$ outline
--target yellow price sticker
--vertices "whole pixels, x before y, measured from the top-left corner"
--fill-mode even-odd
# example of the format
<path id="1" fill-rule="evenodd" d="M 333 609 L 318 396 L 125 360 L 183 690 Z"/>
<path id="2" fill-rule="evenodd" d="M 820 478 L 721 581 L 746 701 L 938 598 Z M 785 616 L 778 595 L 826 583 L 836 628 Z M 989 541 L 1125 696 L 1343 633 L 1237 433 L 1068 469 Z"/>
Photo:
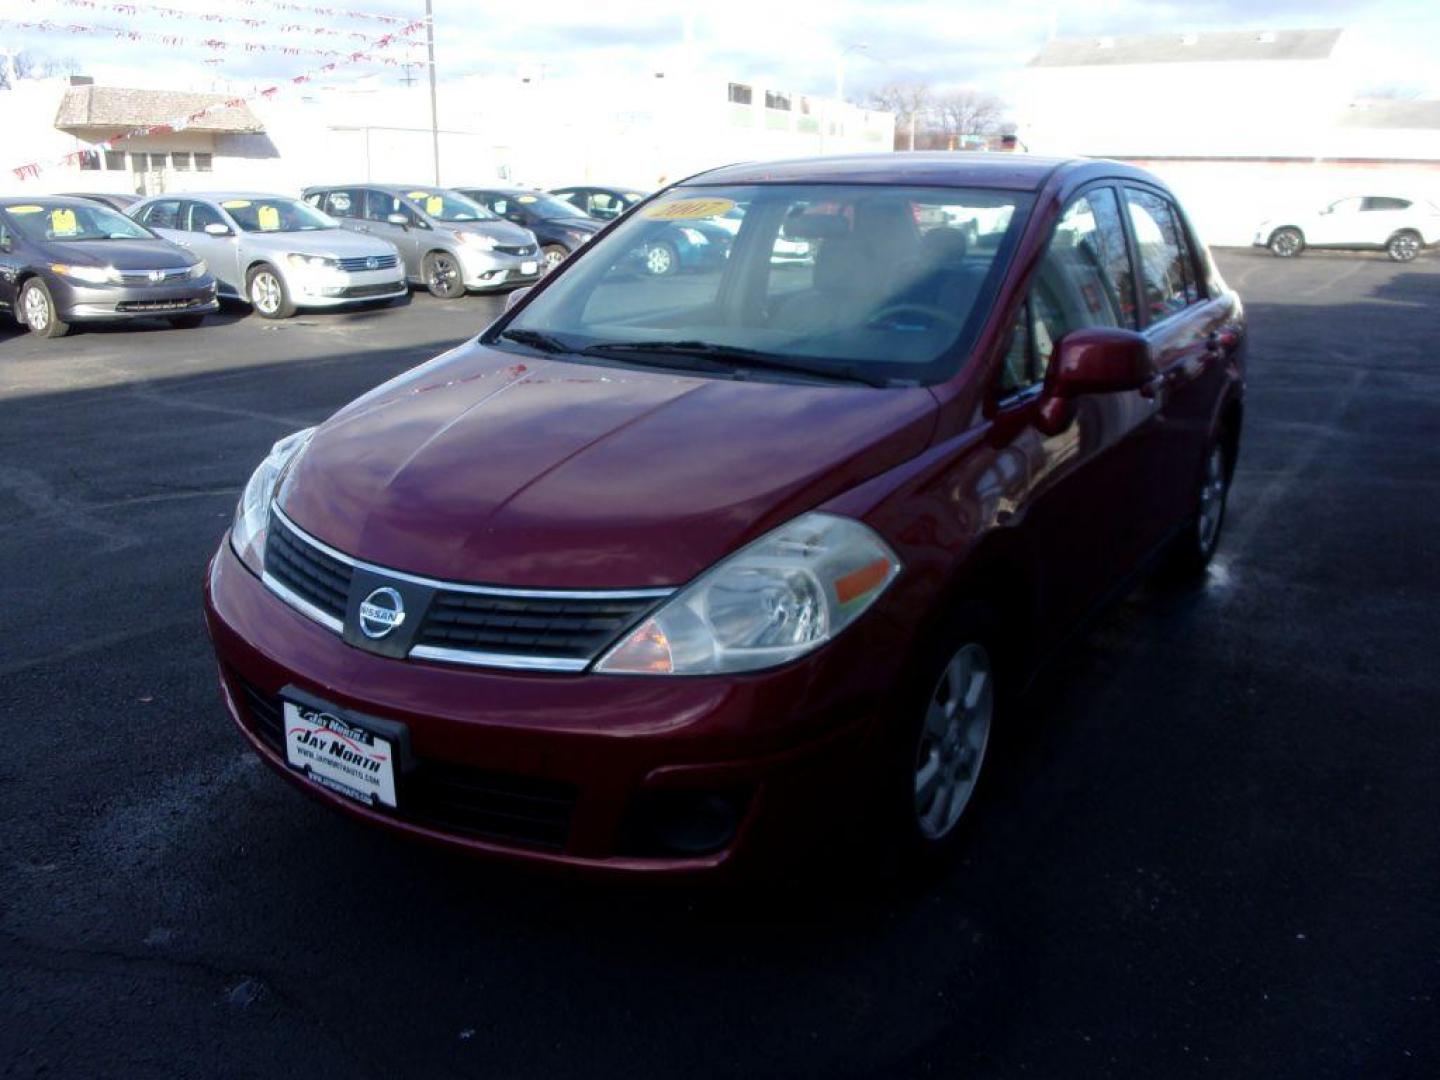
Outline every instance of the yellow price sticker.
<path id="1" fill-rule="evenodd" d="M 690 220 L 719 216 L 731 209 L 737 204 L 732 200 L 721 198 L 691 198 L 660 203 L 646 208 L 643 213 L 646 218 L 669 221 Z"/>
<path id="2" fill-rule="evenodd" d="M 51 232 L 56 235 L 74 235 L 79 229 L 74 210 L 67 208 L 59 208 L 51 211 Z"/>
<path id="3" fill-rule="evenodd" d="M 247 200 L 229 200 L 221 203 L 223 208 L 232 210 L 239 209 L 244 209 L 251 206 L 251 202 Z"/>
<path id="4" fill-rule="evenodd" d="M 428 193 L 421 190 L 407 192 L 407 196 L 412 199 L 418 200 L 426 198 Z"/>
<path id="5" fill-rule="evenodd" d="M 263 205 L 258 209 L 257 216 L 259 228 L 263 231 L 276 231 L 280 229 L 280 214 L 276 207 L 269 205 Z"/>
<path id="6" fill-rule="evenodd" d="M 538 201 L 537 197 L 533 195 L 520 195 L 516 201 L 522 204 L 526 204 L 533 203 Z"/>
<path id="7" fill-rule="evenodd" d="M 35 214 L 43 212 L 43 207 L 36 205 L 24 205 L 20 206 L 13 206 L 6 208 L 11 215 L 24 215 Z"/>
<path id="8" fill-rule="evenodd" d="M 426 213 L 433 216 L 443 213 L 444 207 L 444 200 L 442 196 L 435 195 L 431 195 L 426 198 L 425 205 L 425 209 Z"/>

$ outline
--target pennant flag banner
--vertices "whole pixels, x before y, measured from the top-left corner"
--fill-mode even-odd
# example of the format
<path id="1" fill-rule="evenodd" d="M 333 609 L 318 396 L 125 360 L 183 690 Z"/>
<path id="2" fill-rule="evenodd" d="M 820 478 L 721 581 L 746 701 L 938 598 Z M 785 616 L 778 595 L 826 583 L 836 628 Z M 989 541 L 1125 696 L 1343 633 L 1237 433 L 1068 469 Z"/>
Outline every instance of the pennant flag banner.
<path id="1" fill-rule="evenodd" d="M 251 29 L 272 28 L 287 34 L 303 33 L 361 41 L 376 47 L 386 47 L 400 40 L 407 45 L 419 45 L 410 37 L 425 26 L 424 20 L 398 20 L 385 15 L 384 20 L 397 28 L 382 35 L 368 34 L 358 31 L 318 25 L 280 22 L 273 20 L 165 7 L 156 5 L 113 2 L 109 0 L 29 0 L 33 4 L 58 4 L 63 6 L 139 18 L 150 16 L 173 20 L 188 20 L 219 24 L 239 24 Z M 359 14 L 332 9 L 310 8 L 303 5 L 278 4 L 273 6 L 322 14 L 332 19 L 355 18 Z"/>

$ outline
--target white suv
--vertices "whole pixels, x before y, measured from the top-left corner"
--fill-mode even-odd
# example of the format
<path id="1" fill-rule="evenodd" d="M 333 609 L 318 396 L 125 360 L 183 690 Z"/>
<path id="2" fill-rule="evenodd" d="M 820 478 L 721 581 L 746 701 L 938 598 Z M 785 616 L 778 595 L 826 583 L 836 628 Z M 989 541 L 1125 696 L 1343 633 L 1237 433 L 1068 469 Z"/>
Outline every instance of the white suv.
<path id="1" fill-rule="evenodd" d="M 1267 248 L 1276 256 L 1286 258 L 1297 256 L 1307 248 L 1382 249 L 1395 261 L 1407 262 L 1413 259 L 1426 247 L 1440 242 L 1440 209 L 1432 203 L 1391 196 L 1354 196 L 1341 199 L 1320 210 L 1265 221 L 1257 228 L 1253 244 Z"/>

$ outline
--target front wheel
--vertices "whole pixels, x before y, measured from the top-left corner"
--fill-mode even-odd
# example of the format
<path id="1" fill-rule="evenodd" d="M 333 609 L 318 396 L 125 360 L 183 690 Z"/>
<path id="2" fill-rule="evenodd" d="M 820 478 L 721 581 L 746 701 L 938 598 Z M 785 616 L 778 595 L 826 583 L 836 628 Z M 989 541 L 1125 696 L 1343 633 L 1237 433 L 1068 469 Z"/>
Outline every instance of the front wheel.
<path id="1" fill-rule="evenodd" d="M 1276 230 L 1271 236 L 1267 246 L 1274 256 L 1284 258 L 1292 258 L 1302 253 L 1305 248 L 1305 242 L 1302 234 L 1298 229 L 1291 227 L 1285 227 Z"/>
<path id="2" fill-rule="evenodd" d="M 447 252 L 436 251 L 426 254 L 423 265 L 423 276 L 427 288 L 432 295 L 444 299 L 456 299 L 462 297 L 466 291 L 461 269 L 455 257 Z"/>
<path id="3" fill-rule="evenodd" d="M 1408 262 L 1414 260 L 1420 253 L 1423 247 L 1423 241 L 1417 233 L 1408 230 L 1396 234 L 1388 241 L 1386 249 L 1387 253 L 1393 261 L 1402 262 Z"/>
<path id="4" fill-rule="evenodd" d="M 666 276 L 676 273 L 679 268 L 679 258 L 677 250 L 670 244 L 662 241 L 651 245 L 646 251 L 644 257 L 644 264 L 646 272 L 653 276 Z"/>
<path id="5" fill-rule="evenodd" d="M 280 275 L 273 267 L 263 264 L 252 269 L 247 277 L 247 296 L 255 312 L 265 319 L 274 320 L 289 318 L 295 314 L 296 308 Z"/>
<path id="6" fill-rule="evenodd" d="M 541 272 L 546 275 L 560 265 L 568 255 L 568 251 L 564 247 L 557 244 L 543 246 L 541 256 Z"/>
<path id="7" fill-rule="evenodd" d="M 52 296 L 46 284 L 40 278 L 31 278 L 23 287 L 20 296 L 20 312 L 23 321 L 33 335 L 46 338 L 58 338 L 66 335 L 71 327 L 60 318 Z"/>

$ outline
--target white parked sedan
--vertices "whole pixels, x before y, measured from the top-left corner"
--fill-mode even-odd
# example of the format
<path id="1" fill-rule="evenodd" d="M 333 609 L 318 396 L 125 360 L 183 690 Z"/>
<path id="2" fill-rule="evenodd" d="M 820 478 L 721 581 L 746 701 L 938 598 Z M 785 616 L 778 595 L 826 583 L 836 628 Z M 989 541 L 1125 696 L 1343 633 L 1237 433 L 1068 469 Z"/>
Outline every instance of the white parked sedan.
<path id="1" fill-rule="evenodd" d="M 1362 250 L 1385 250 L 1394 261 L 1411 261 L 1426 247 L 1440 242 L 1440 208 L 1430 202 L 1392 196 L 1352 196 L 1334 202 L 1322 209 L 1267 220 L 1258 225 L 1253 245 L 1266 247 L 1276 256 L 1286 258 L 1297 256 L 1308 247 Z"/>

